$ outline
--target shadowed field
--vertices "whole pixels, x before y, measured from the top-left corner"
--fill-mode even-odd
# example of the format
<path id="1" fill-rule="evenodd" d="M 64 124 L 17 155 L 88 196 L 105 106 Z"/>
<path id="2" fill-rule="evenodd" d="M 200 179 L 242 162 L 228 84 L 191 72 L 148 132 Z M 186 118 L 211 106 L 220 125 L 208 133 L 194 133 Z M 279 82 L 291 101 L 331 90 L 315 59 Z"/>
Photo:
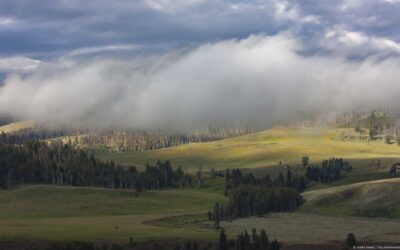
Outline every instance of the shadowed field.
<path id="1" fill-rule="evenodd" d="M 147 191 L 135 198 L 132 192 L 118 190 L 48 186 L 39 185 L 37 186 L 23 186 L 10 190 L 0 191 L 0 239 L 34 239 L 57 240 L 127 240 L 130 236 L 137 240 L 156 238 L 172 238 L 176 237 L 203 238 L 213 238 L 217 236 L 213 230 L 201 229 L 197 227 L 190 228 L 170 228 L 153 226 L 143 222 L 159 219 L 163 217 L 187 214 L 205 214 L 207 210 L 211 208 L 215 202 L 226 200 L 221 191 L 217 192 L 209 189 L 175 190 Z"/>

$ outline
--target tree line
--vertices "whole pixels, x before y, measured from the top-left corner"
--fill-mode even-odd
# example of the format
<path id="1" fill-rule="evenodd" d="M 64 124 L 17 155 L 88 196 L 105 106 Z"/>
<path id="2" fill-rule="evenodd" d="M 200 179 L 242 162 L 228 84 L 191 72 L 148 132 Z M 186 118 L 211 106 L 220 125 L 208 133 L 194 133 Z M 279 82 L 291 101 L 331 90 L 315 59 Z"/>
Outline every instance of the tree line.
<path id="1" fill-rule="evenodd" d="M 62 140 L 65 144 L 69 144 L 74 147 L 87 148 L 102 150 L 121 151 L 140 151 L 160 149 L 186 144 L 198 142 L 204 142 L 224 139 L 242 135 L 254 132 L 254 128 L 250 127 L 239 128 L 227 127 L 218 128 L 210 127 L 205 130 L 189 133 L 171 133 L 163 131 L 150 131 L 152 132 L 128 129 L 96 129 L 80 128 L 48 129 L 42 126 L 35 125 L 34 127 L 21 129 L 7 134 L 3 132 L 0 135 L 0 142 L 8 144 L 22 144 L 27 141 L 32 140 L 46 140 L 57 141 Z"/>
<path id="2" fill-rule="evenodd" d="M 303 204 L 303 200 L 301 194 L 306 188 L 309 181 L 327 182 L 338 180 L 341 176 L 341 171 L 351 172 L 352 168 L 351 164 L 341 158 L 333 158 L 322 161 L 321 167 L 308 165 L 309 157 L 306 156 L 302 158 L 302 165 L 307 168 L 305 175 L 299 176 L 292 173 L 290 166 L 287 166 L 286 175 L 280 172 L 276 178 L 272 179 L 269 174 L 257 178 L 252 173 L 244 174 L 238 169 L 231 170 L 227 169 L 224 174 L 218 171 L 215 175 L 224 176 L 226 181 L 225 195 L 229 197 L 229 201 L 225 204 L 216 203 L 211 211 L 208 212 L 208 219 L 213 221 L 217 229 L 221 220 L 240 217 L 253 216 L 260 216 L 266 213 L 273 212 L 281 212 L 292 211 Z"/>
<path id="3" fill-rule="evenodd" d="M 106 130 L 92 131 L 83 136 L 70 137 L 70 144 L 83 147 L 94 148 L 102 148 L 107 150 L 122 151 L 140 151 L 160 149 L 192 143 L 200 142 L 204 142 L 225 139 L 250 133 L 254 131 L 254 129 L 250 127 L 242 128 L 232 128 L 228 127 L 224 128 L 217 128 L 209 127 L 207 130 L 190 133 L 184 133 L 180 134 L 157 131 L 150 132 L 133 130 L 116 130 L 110 129 Z"/>
<path id="4" fill-rule="evenodd" d="M 254 227 L 250 234 L 245 230 L 239 234 L 234 238 L 229 240 L 226 235 L 224 228 L 220 232 L 218 248 L 220 250 L 227 250 L 231 249 L 238 250 L 278 250 L 281 248 L 281 244 L 275 239 L 272 241 L 270 241 L 264 229 L 261 229 L 259 233 L 257 231 Z"/>
<path id="5" fill-rule="evenodd" d="M 146 165 L 145 171 L 138 171 L 136 167 L 124 167 L 111 161 L 107 162 L 101 161 L 86 152 L 61 143 L 55 143 L 49 144 L 37 141 L 28 141 L 21 145 L 16 145 L 0 144 L 0 187 L 7 188 L 15 184 L 33 183 L 42 184 L 50 184 L 108 188 L 133 189 L 140 191 L 147 189 L 153 189 L 167 187 L 183 187 L 195 185 L 195 178 L 185 173 L 179 166 L 175 171 L 169 161 L 161 162 L 159 160 L 155 166 Z"/>

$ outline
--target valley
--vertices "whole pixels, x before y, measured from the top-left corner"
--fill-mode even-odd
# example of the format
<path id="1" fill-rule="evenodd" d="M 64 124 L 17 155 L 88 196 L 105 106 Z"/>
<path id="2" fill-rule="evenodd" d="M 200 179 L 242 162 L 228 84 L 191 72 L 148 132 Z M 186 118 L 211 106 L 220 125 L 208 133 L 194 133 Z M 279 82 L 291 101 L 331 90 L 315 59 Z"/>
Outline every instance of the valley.
<path id="1" fill-rule="evenodd" d="M 204 241 L 217 241 L 217 235 L 213 226 L 208 220 L 206 214 L 215 203 L 226 203 L 224 177 L 212 176 L 212 171 L 239 168 L 245 173 L 252 173 L 257 176 L 269 175 L 273 177 L 287 170 L 288 164 L 294 176 L 303 176 L 306 172 L 301 162 L 301 158 L 306 155 L 310 158 L 310 164 L 316 164 L 328 157 L 342 157 L 349 160 L 353 170 L 349 173 L 343 173 L 341 179 L 326 183 L 309 183 L 307 189 L 301 194 L 305 201 L 304 205 L 290 213 L 270 213 L 260 217 L 239 218 L 221 222 L 229 235 L 234 236 L 242 230 L 266 229 L 271 238 L 277 238 L 286 245 L 301 244 L 328 244 L 332 241 L 339 241 L 346 236 L 346 232 L 353 232 L 361 241 L 395 241 L 399 235 L 396 230 L 400 224 L 400 198 L 397 191 L 400 187 L 400 179 L 394 178 L 388 173 L 391 165 L 400 159 L 400 147 L 395 144 L 387 144 L 381 141 L 366 141 L 349 128 L 316 127 L 318 128 L 274 128 L 261 132 L 229 139 L 199 143 L 193 143 L 165 149 L 137 152 L 116 152 L 98 151 L 96 155 L 103 160 L 112 160 L 127 166 L 136 166 L 140 169 L 144 168 L 145 163 L 155 164 L 158 159 L 170 159 L 173 166 L 181 165 L 185 171 L 193 174 L 200 169 L 204 173 L 201 187 L 175 189 L 147 190 L 137 195 L 136 191 L 93 187 L 71 187 L 63 185 L 19 185 L 7 190 L 0 191 L 0 239 L 7 241 L 24 240 L 57 241 L 73 240 L 118 242 L 124 245 L 129 238 L 139 242 L 176 238 Z M 319 233 L 309 234 L 315 231 Z"/>

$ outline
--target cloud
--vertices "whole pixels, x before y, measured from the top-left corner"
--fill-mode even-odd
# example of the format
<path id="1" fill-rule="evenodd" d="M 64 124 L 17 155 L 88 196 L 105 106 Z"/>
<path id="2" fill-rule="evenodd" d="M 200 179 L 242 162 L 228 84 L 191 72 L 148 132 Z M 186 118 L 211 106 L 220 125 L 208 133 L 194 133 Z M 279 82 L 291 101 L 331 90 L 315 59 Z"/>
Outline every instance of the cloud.
<path id="1" fill-rule="evenodd" d="M 346 30 L 340 27 L 335 27 L 334 29 L 326 31 L 324 37 L 320 39 L 320 43 L 322 43 L 324 47 L 336 52 L 337 54 L 341 54 L 345 56 L 350 57 L 354 56 L 363 58 L 370 55 L 381 56 L 400 56 L 400 43 L 390 39 L 383 37 L 379 37 L 368 35 L 364 33 Z"/>
<path id="2" fill-rule="evenodd" d="M 205 0 L 173 0 L 175 1 L 167 0 L 145 0 L 145 3 L 152 8 L 158 11 L 162 11 L 173 12 L 189 8 L 203 3 L 207 1 Z"/>
<path id="3" fill-rule="evenodd" d="M 123 44 L 121 45 L 114 45 L 100 46 L 86 47 L 73 50 L 67 53 L 67 56 L 78 56 L 90 54 L 95 54 L 103 52 L 112 51 L 125 51 L 134 50 L 138 48 L 139 47 L 131 44 Z"/>
<path id="4" fill-rule="evenodd" d="M 0 58 L 0 72 L 27 72 L 35 70 L 38 67 L 41 62 L 38 60 L 33 59 L 25 57 L 13 57 L 9 58 Z"/>
<path id="5" fill-rule="evenodd" d="M 15 23 L 15 21 L 13 19 L 5 17 L 0 17 L 0 26 L 5 25 L 3 26 L 8 25 Z"/>
<path id="6" fill-rule="evenodd" d="M 255 124 L 265 126 L 278 119 L 283 119 L 298 112 L 319 111 L 328 113 L 343 111 L 360 107 L 366 108 L 371 107 L 397 105 L 400 87 L 398 83 L 400 60 L 394 56 L 379 60 L 372 56 L 360 61 L 352 61 L 343 57 L 328 55 L 304 55 L 298 52 L 304 48 L 303 42 L 289 33 L 282 33 L 274 36 L 256 35 L 241 40 L 232 39 L 206 44 L 189 49 L 147 56 L 137 56 L 130 59 L 105 59 L 81 62 L 77 61 L 67 64 L 60 61 L 44 64 L 28 75 L 13 74 L 8 76 L 4 86 L 0 87 L 0 114 L 7 115 L 22 119 L 31 119 L 54 125 L 117 126 L 152 129 L 183 129 L 188 130 L 205 127 L 210 124 Z"/>

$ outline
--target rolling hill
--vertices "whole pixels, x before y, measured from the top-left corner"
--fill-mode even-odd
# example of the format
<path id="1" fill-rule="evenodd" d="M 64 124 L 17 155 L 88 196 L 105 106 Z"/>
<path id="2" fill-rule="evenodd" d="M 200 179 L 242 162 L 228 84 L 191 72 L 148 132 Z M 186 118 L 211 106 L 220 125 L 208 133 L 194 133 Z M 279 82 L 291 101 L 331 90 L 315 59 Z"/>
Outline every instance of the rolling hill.
<path id="1" fill-rule="evenodd" d="M 301 210 L 306 212 L 319 213 L 331 215 L 349 216 L 372 217 L 400 218 L 400 178 L 391 178 L 393 179 L 377 180 L 364 182 L 316 190 L 303 193 L 306 203 L 302 206 Z"/>
<path id="2" fill-rule="evenodd" d="M 323 128 L 276 128 L 240 137 L 211 142 L 199 143 L 195 143 L 159 150 L 139 152 L 99 152 L 98 157 L 105 160 L 113 160 L 122 164 L 142 166 L 146 163 L 154 164 L 158 160 L 165 160 L 169 159 L 175 165 L 181 165 L 184 169 L 195 170 L 201 166 L 204 169 L 214 168 L 218 169 L 233 168 L 258 168 L 268 166 L 277 165 L 280 160 L 283 164 L 299 164 L 303 155 L 310 156 L 312 162 L 319 162 L 323 159 L 331 157 L 341 157 L 350 159 L 400 158 L 400 147 L 396 144 L 387 145 L 381 141 L 373 141 L 369 142 L 364 139 L 359 139 L 359 134 L 354 132 L 355 129 L 321 127 Z"/>

